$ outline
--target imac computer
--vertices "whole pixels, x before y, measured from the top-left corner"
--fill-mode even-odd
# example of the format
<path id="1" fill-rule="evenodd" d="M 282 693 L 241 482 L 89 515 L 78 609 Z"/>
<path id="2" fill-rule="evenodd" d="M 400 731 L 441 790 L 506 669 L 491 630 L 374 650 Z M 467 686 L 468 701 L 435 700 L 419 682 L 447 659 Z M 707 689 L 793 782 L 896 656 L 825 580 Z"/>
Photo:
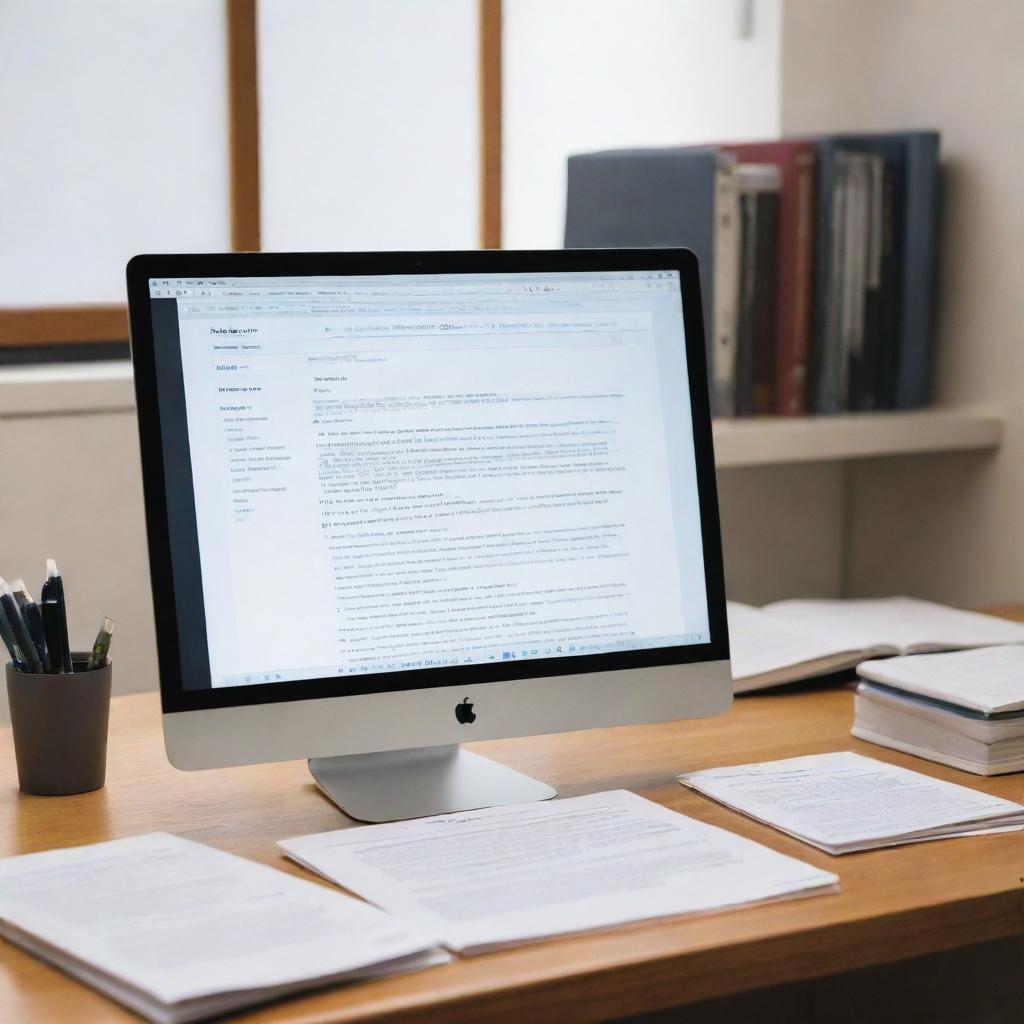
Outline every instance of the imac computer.
<path id="1" fill-rule="evenodd" d="M 166 749 L 174 766 L 197 769 L 306 758 L 319 787 L 356 820 L 381 821 L 551 797 L 553 788 L 459 747 L 462 742 L 713 715 L 731 702 L 723 574 L 697 263 L 687 249 L 136 256 L 126 271 Z"/>

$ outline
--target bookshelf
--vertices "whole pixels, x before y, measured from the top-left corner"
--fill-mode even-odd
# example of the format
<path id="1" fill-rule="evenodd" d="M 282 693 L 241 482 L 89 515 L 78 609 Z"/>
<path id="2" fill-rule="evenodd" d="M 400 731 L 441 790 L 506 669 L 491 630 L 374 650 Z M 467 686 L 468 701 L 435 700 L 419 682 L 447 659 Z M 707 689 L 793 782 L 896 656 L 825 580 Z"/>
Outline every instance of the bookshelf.
<path id="1" fill-rule="evenodd" d="M 958 410 L 925 410 L 912 412 L 888 412 L 794 418 L 717 419 L 714 424 L 716 463 L 719 468 L 849 460 L 924 453 L 995 449 L 1002 441 L 1003 421 L 998 415 L 982 411 Z"/>
<path id="2" fill-rule="evenodd" d="M 922 453 L 994 449 L 1001 443 L 1004 426 L 1001 417 L 989 411 L 956 409 L 873 413 L 793 418 L 718 419 L 714 424 L 716 463 L 721 468 L 840 461 Z M 131 369 L 127 361 L 101 363 L 57 364 L 0 370 L 0 419 L 20 416 L 129 412 L 135 408 Z"/>
<path id="3" fill-rule="evenodd" d="M 815 474 L 817 485 L 833 487 L 832 501 L 780 501 L 775 523 L 784 523 L 793 559 L 839 557 L 837 595 L 855 597 L 904 592 L 964 607 L 1020 600 L 1024 570 L 1021 524 L 1024 505 L 1024 348 L 1018 283 L 1024 263 L 1024 205 L 1020 201 L 1022 110 L 1019 100 L 1024 81 L 1018 42 L 1024 29 L 1024 7 L 1019 0 L 992 0 L 982 5 L 953 0 L 868 4 L 854 0 L 786 0 L 782 14 L 781 135 L 798 137 L 836 129 L 877 132 L 920 126 L 941 131 L 942 179 L 934 381 L 934 394 L 943 410 L 997 409 L 1004 423 L 999 457 L 955 451 L 927 458 L 861 459 L 845 463 L 779 466 L 763 471 L 775 486 L 784 474 Z M 807 556 L 802 541 L 827 514 L 839 539 Z M 798 594 L 804 581 L 784 578 L 772 590 L 784 597 Z M 737 564 L 755 532 L 756 523 L 734 543 Z M 735 470 L 733 475 L 751 479 L 759 470 Z"/>

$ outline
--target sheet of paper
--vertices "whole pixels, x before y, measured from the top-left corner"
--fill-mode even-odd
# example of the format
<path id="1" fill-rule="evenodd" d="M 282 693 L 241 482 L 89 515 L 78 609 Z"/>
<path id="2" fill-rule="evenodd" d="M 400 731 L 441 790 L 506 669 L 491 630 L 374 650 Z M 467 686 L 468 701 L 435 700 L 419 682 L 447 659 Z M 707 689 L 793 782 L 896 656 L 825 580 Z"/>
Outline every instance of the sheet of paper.
<path id="1" fill-rule="evenodd" d="M 867 661 L 858 666 L 858 673 L 865 678 L 894 686 L 900 689 L 980 711 L 986 714 L 1024 710 L 1024 645 L 1010 645 L 941 654 L 915 655 L 879 661 Z"/>
<path id="2" fill-rule="evenodd" d="M 848 653 L 851 666 L 856 660 L 856 654 L 862 649 L 860 644 L 850 647 L 847 637 L 833 634 L 831 630 L 820 627 L 809 629 L 783 621 L 778 617 L 748 605 L 729 601 L 727 605 L 732 676 L 739 683 L 748 678 Z"/>
<path id="3" fill-rule="evenodd" d="M 905 652 L 917 647 L 956 648 L 1024 642 L 1024 624 L 907 597 L 893 597 L 880 599 L 834 600 L 785 600 L 765 606 L 761 611 L 801 631 L 829 633 L 848 649 L 891 646 Z"/>
<path id="4" fill-rule="evenodd" d="M 896 841 L 922 838 L 935 829 L 977 832 L 1007 826 L 1024 826 L 1024 806 L 971 789 L 939 780 L 851 752 L 838 752 L 753 764 L 719 768 L 682 775 L 678 781 L 738 811 L 830 852 L 850 852 Z"/>
<path id="5" fill-rule="evenodd" d="M 432 933 L 440 933 L 449 948 L 469 953 L 537 938 L 829 889 L 838 883 L 837 877 L 738 836 L 684 816 L 623 790 L 568 799 L 526 804 L 306 836 L 278 843 L 287 856 Z"/>
<path id="6" fill-rule="evenodd" d="M 274 869 L 167 834 L 154 833 L 92 845 L 19 856 L 0 861 L 0 922 L 62 952 L 167 1004 L 213 994 L 277 986 L 359 970 L 386 961 L 400 961 L 438 946 L 435 936 L 357 900 Z"/>

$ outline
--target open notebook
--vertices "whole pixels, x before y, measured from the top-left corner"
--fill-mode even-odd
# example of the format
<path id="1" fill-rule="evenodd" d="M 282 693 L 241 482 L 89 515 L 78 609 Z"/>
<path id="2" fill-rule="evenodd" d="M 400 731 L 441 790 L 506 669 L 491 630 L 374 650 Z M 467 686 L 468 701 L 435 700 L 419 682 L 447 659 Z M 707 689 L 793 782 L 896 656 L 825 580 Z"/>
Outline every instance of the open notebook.
<path id="1" fill-rule="evenodd" d="M 906 597 L 878 599 L 838 600 L 785 600 L 758 608 L 729 601 L 728 616 L 734 690 L 741 693 L 819 676 L 852 668 L 868 658 L 962 649 L 1024 642 L 1024 624 Z"/>

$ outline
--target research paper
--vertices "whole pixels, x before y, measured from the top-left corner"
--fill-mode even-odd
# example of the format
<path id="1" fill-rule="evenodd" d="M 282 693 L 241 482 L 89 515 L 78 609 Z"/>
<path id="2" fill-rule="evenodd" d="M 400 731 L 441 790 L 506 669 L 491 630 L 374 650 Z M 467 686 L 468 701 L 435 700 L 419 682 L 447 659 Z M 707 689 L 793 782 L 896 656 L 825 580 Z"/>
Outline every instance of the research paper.
<path id="1" fill-rule="evenodd" d="M 554 801 L 525 804 L 312 835 L 279 842 L 286 856 L 432 934 L 439 934 L 448 948 L 468 954 L 550 936 L 748 903 L 835 890 L 838 877 L 733 834 L 685 816 L 624 790 Z"/>
<path id="2" fill-rule="evenodd" d="M 831 853 L 843 853 L 922 840 L 1024 828 L 1024 806 L 848 751 L 691 772 L 679 777 L 680 783 L 755 819 Z"/>
<path id="3" fill-rule="evenodd" d="M 85 981 L 152 1020 L 189 1020 L 273 997 L 313 983 L 348 980 L 447 960 L 435 936 L 355 899 L 254 862 L 168 834 L 153 833 L 93 845 L 18 856 L 0 861 L 0 934 Z"/>

